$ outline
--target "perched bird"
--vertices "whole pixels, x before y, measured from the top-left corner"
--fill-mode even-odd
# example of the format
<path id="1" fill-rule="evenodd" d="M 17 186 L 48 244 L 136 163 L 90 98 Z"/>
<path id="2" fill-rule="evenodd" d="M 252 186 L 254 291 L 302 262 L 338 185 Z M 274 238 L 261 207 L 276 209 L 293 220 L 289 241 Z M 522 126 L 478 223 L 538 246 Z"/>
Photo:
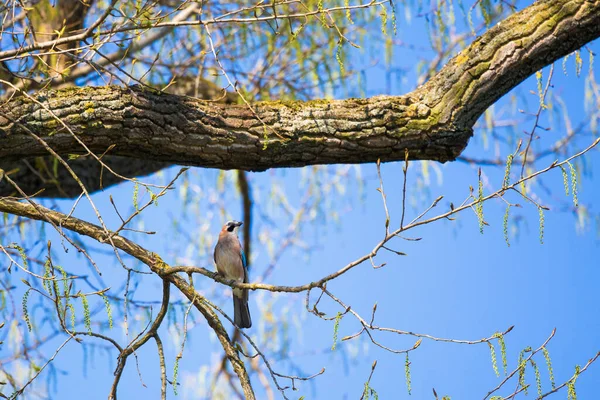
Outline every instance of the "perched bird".
<path id="1" fill-rule="evenodd" d="M 244 283 L 248 283 L 247 261 L 238 237 L 238 233 L 239 227 L 244 223 L 237 221 L 229 221 L 222 227 L 219 238 L 214 250 L 214 259 L 218 273 L 226 279 Z M 248 289 L 233 289 L 234 321 L 239 328 L 250 328 L 252 324 L 248 304 Z"/>

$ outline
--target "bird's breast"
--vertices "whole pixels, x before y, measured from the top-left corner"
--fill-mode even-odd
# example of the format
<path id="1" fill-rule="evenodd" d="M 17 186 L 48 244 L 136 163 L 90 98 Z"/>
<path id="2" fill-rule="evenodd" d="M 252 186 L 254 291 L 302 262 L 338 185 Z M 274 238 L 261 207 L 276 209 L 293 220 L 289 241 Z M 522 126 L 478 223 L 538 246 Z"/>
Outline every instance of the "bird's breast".
<path id="1" fill-rule="evenodd" d="M 244 272 L 242 263 L 241 258 L 239 253 L 224 249 L 219 245 L 215 250 L 215 260 L 217 268 L 217 271 L 227 279 L 233 279 L 243 281 L 244 277 Z"/>

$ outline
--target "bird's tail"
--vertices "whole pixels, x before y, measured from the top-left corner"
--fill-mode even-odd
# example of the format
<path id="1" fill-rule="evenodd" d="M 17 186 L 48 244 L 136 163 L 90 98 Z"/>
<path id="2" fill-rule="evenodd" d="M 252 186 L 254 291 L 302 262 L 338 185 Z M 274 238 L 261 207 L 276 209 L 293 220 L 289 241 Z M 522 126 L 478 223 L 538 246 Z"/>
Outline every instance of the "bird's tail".
<path id="1" fill-rule="evenodd" d="M 233 296 L 234 306 L 234 321 L 236 325 L 240 328 L 250 328 L 252 324 L 250 313 L 247 300 L 238 297 L 235 295 Z"/>

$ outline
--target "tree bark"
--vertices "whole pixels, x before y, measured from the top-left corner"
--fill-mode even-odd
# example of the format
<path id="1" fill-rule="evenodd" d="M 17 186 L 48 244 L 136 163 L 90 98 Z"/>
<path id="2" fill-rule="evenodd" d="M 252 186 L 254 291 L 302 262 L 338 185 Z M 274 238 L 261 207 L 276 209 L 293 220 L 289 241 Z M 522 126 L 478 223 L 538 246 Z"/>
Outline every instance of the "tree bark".
<path id="1" fill-rule="evenodd" d="M 79 196 L 82 192 L 81 188 L 68 171 L 51 156 L 46 156 L 12 162 L 0 161 L 0 168 L 8 172 L 12 172 L 10 176 L 16 182 L 23 191 L 30 195 L 39 192 L 37 197 L 54 198 L 71 198 Z M 106 170 L 102 171 L 102 167 L 93 157 L 81 157 L 75 160 L 68 161 L 70 168 L 76 173 L 80 180 L 90 192 L 102 190 L 121 182 L 120 178 Z M 151 161 L 115 156 L 107 156 L 102 158 L 103 162 L 114 171 L 123 176 L 140 177 L 151 174 L 169 166 L 169 163 Z M 0 179 L 0 196 L 18 196 L 17 190 L 4 180 Z"/>
<path id="2" fill-rule="evenodd" d="M 35 94 L 35 100 L 22 96 L 0 106 L 0 159 L 7 162 L 47 155 L 47 150 L 31 136 L 33 131 L 61 155 L 86 152 L 75 139 L 75 134 L 92 151 L 100 153 L 115 145 L 108 154 L 145 160 L 227 169 L 262 170 L 278 167 L 297 167 L 315 164 L 356 163 L 403 160 L 407 149 L 410 159 L 453 161 L 467 146 L 475 122 L 488 107 L 534 72 L 574 51 L 600 35 L 600 0 L 543 0 L 515 14 L 490 29 L 454 58 L 433 78 L 413 92 L 400 96 L 377 96 L 369 99 L 319 100 L 304 102 L 264 102 L 252 104 L 251 109 L 245 105 L 219 104 L 141 89 L 110 86 L 102 87 L 72 88 Z M 67 131 L 57 119 L 67 124 L 71 132 Z"/>
<path id="3" fill-rule="evenodd" d="M 62 35 L 67 35 L 83 28 L 84 21 L 93 0 L 62 0 L 58 1 L 40 0 L 28 13 L 29 20 L 38 40 L 44 41 L 48 39 L 47 35 L 56 32 L 63 32 Z M 70 50 L 77 46 L 78 42 L 73 42 L 64 45 L 60 45 L 53 49 L 57 51 L 43 57 L 44 61 L 42 68 L 46 69 L 49 76 L 60 76 L 63 74 L 68 74 L 68 69 L 71 62 L 68 57 L 60 54 L 61 51 Z M 55 34 L 50 38 L 55 39 L 61 35 Z"/>

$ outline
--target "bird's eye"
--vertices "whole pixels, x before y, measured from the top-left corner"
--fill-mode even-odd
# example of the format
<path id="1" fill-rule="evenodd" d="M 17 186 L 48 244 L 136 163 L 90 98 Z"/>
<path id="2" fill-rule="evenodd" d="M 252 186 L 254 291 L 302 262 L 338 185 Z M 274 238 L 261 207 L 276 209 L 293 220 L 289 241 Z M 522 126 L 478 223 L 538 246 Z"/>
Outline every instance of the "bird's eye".
<path id="1" fill-rule="evenodd" d="M 233 232 L 233 231 L 235 227 L 233 225 L 229 225 L 227 229 L 229 232 Z"/>

